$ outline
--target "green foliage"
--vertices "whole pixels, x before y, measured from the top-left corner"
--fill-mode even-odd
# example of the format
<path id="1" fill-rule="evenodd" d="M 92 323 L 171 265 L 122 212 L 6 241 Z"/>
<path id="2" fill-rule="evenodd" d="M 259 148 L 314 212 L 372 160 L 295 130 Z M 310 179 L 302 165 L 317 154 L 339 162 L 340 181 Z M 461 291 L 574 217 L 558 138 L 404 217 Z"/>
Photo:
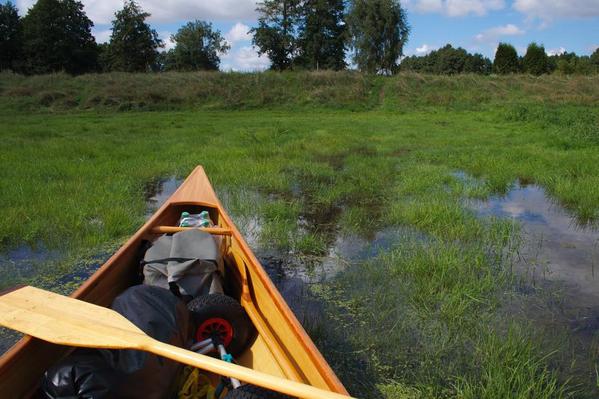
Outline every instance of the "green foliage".
<path id="1" fill-rule="evenodd" d="M 302 10 L 302 19 L 298 41 L 299 45 L 299 53 L 294 63 L 304 68 L 315 70 L 321 69 L 340 70 L 345 68 L 345 52 L 346 26 L 344 22 L 344 0 L 308 0 L 303 3 Z"/>
<path id="2" fill-rule="evenodd" d="M 347 20 L 351 46 L 354 52 L 354 61 L 361 71 L 372 73 L 392 74 L 398 70 L 398 62 L 403 53 L 403 47 L 407 41 L 410 30 L 405 11 L 401 6 L 398 0 L 352 0 Z"/>
<path id="3" fill-rule="evenodd" d="M 291 68 L 298 51 L 298 24 L 301 14 L 300 0 L 265 0 L 259 4 L 257 10 L 260 15 L 258 21 L 258 26 L 250 30 L 254 35 L 252 40 L 254 45 L 258 47 L 259 54 L 267 54 L 271 62 L 271 69 L 281 71 Z"/>
<path id="4" fill-rule="evenodd" d="M 548 61 L 548 57 L 545 51 L 544 46 L 536 44 L 534 42 L 528 45 L 527 51 L 523 59 L 523 68 L 525 72 L 538 76 L 542 74 L 547 73 L 549 69 Z"/>
<path id="5" fill-rule="evenodd" d="M 344 4 L 343 0 L 265 0 L 256 8 L 260 15 L 257 26 L 250 31 L 254 34 L 253 42 L 258 48 L 260 54 L 267 54 L 271 62 L 271 69 L 280 71 L 290 69 L 296 66 L 307 69 L 328 69 L 339 70 L 345 68 L 345 45 Z"/>
<path id="6" fill-rule="evenodd" d="M 22 26 L 21 19 L 18 14 L 18 10 L 10 0 L 4 4 L 0 4 L 0 71 L 10 69 L 15 70 L 21 55 L 22 45 Z"/>
<path id="7" fill-rule="evenodd" d="M 190 71 L 207 70 L 218 70 L 220 62 L 219 54 L 225 54 L 230 48 L 219 30 L 213 30 L 212 24 L 204 21 L 197 20 L 188 23 L 179 29 L 177 33 L 171 36 L 171 40 L 176 43 L 175 48 L 169 51 L 166 55 L 164 70 Z"/>
<path id="8" fill-rule="evenodd" d="M 137 3 L 133 0 L 126 0 L 124 4 L 123 9 L 115 13 L 115 18 L 112 22 L 112 32 L 106 58 L 109 64 L 103 67 L 107 70 L 130 72 L 145 72 L 150 70 L 155 67 L 158 56 L 158 49 L 164 45 L 159 38 L 157 32 L 150 27 L 144 20 L 151 15 L 143 11 Z"/>
<path id="9" fill-rule="evenodd" d="M 83 5 L 80 1 L 72 0 L 38 0 L 23 19 L 23 41 L 24 61 L 23 68 L 25 72 L 34 74 L 64 71 L 73 74 L 78 74 L 93 71 L 97 68 L 97 47 L 91 31 L 93 24 L 83 10 Z"/>
<path id="10" fill-rule="evenodd" d="M 492 71 L 492 63 L 490 59 L 478 53 L 471 55 L 469 54 L 465 62 L 464 68 L 464 72 L 467 73 L 490 74 Z"/>
<path id="11" fill-rule="evenodd" d="M 497 48 L 493 65 L 493 70 L 495 73 L 502 74 L 516 73 L 520 71 L 519 59 L 515 48 L 511 45 L 506 43 L 500 43 Z"/>
<path id="12" fill-rule="evenodd" d="M 583 75 L 590 75 L 599 72 L 599 68 L 595 68 L 592 63 L 590 56 L 579 56 L 572 52 L 565 52 L 560 54 L 555 55 L 548 57 L 548 67 L 549 71 L 565 75 L 570 75 L 574 74 Z"/>
<path id="13" fill-rule="evenodd" d="M 412 56 L 404 58 L 400 65 L 401 70 L 418 72 L 442 74 L 476 73 L 481 74 L 489 74 L 491 71 L 491 61 L 480 54 L 469 54 L 464 48 L 453 48 L 449 43 L 447 45 L 424 56 Z"/>
<path id="14" fill-rule="evenodd" d="M 598 74 L 599 72 L 599 46 L 592 54 L 590 57 L 590 62 L 593 66 Z"/>

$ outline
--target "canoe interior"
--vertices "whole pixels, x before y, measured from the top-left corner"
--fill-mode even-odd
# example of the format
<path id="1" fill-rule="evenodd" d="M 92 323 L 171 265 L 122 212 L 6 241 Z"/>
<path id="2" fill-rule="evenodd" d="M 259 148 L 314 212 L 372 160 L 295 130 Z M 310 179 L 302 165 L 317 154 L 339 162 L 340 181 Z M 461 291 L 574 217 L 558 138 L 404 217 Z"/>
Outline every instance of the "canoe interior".
<path id="1" fill-rule="evenodd" d="M 298 381 L 335 392 L 347 393 L 287 306 L 273 285 L 222 207 L 218 202 L 186 201 L 168 202 L 122 247 L 88 280 L 72 295 L 77 298 L 104 306 L 109 306 L 115 297 L 129 287 L 141 282 L 139 262 L 143 256 L 144 240 L 154 241 L 159 235 L 151 232 L 154 226 L 176 226 L 181 212 L 197 213 L 207 210 L 216 226 L 233 230 L 232 236 L 214 236 L 220 246 L 225 262 L 225 292 L 241 302 L 257 330 L 257 334 L 248 350 L 236 359 L 239 364 L 274 375 Z M 26 336 L 0 359 L 0 398 L 34 397 L 38 395 L 38 385 L 44 371 L 57 360 L 69 353 L 72 348 L 54 345 Z"/>

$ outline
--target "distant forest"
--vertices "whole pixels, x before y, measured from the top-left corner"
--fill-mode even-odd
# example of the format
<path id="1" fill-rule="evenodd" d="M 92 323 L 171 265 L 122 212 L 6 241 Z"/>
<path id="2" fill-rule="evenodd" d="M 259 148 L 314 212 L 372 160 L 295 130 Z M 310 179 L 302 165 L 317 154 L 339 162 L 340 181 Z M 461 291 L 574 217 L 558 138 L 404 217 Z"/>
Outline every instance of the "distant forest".
<path id="1" fill-rule="evenodd" d="M 519 57 L 514 47 L 507 43 L 499 43 L 494 60 L 448 45 L 423 56 L 404 57 L 403 50 L 409 36 L 410 30 L 405 11 L 398 0 L 265 0 L 258 4 L 258 23 L 251 29 L 253 45 L 271 60 L 271 70 L 342 70 L 352 66 L 363 72 L 388 75 L 403 71 L 450 75 L 464 73 L 489 74 L 526 73 L 536 75 L 552 73 L 569 74 L 599 74 L 599 48 L 591 56 L 581 56 L 570 52 L 549 56 L 542 45 L 531 43 L 523 57 Z M 31 75 L 64 71 L 73 75 L 94 72 L 147 72 L 219 70 L 221 58 L 230 48 L 222 33 L 209 22 L 198 20 L 188 22 L 170 37 L 175 46 L 167 52 L 157 33 L 146 21 L 149 16 L 134 0 L 125 0 L 122 9 L 115 13 L 109 43 L 97 44 L 91 32 L 93 23 L 87 16 L 80 0 L 38 0 L 22 17 L 13 3 L 0 4 L 0 69 Z"/>

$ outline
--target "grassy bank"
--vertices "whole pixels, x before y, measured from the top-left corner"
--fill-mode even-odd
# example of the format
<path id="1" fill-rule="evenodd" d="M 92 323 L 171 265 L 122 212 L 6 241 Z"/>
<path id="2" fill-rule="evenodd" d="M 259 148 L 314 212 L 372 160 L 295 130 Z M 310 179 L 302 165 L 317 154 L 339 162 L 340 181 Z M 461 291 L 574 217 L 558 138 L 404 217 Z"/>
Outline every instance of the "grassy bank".
<path id="1" fill-rule="evenodd" d="M 400 242 L 389 251 L 345 271 L 332 282 L 314 288 L 312 293 L 328 303 L 324 326 L 312 326 L 310 332 L 352 393 L 361 397 L 414 398 L 597 397 L 593 353 L 583 371 L 556 360 L 567 357 L 567 343 L 551 338 L 558 335 L 510 314 L 506 299 L 518 297 L 508 266 L 519 236 L 518 227 L 501 220 L 481 220 L 463 206 L 463 198 L 482 198 L 507 192 L 516 179 L 540 184 L 584 223 L 595 223 L 599 214 L 599 82 L 596 78 L 440 76 L 402 75 L 390 78 L 325 73 L 244 75 L 206 74 L 51 76 L 27 78 L 2 74 L 0 176 L 0 240 L 5 251 L 24 245 L 58 249 L 70 255 L 51 266 L 40 264 L 37 273 L 0 275 L 0 285 L 51 279 L 58 273 L 68 273 L 78 254 L 118 245 L 142 223 L 149 187 L 160 177 L 185 176 L 196 164 L 203 164 L 216 188 L 236 217 L 257 215 L 264 221 L 259 242 L 293 256 L 321 256 L 339 233 L 369 237 L 387 226 L 406 230 Z M 147 100 L 152 90 L 163 94 L 153 104 Z M 457 171 L 467 172 L 473 179 L 456 178 Z M 63 92 L 48 97 L 42 102 L 42 92 Z M 147 112 L 114 112 L 128 109 L 152 110 Z"/>
<path id="2" fill-rule="evenodd" d="M 403 73 L 393 77 L 370 76 L 352 72 L 324 72 L 298 73 L 221 73 L 215 72 L 191 73 L 133 74 L 120 73 L 90 74 L 76 77 L 60 74 L 27 77 L 6 73 L 0 74 L 0 105 L 5 109 L 36 111 L 92 110 L 118 111 L 141 110 L 231 110 L 263 108 L 292 110 L 303 109 L 325 109 L 406 111 L 424 107 L 440 107 L 448 109 L 478 110 L 482 108 L 509 104 L 572 104 L 596 106 L 599 98 L 599 76 L 580 76 L 564 77 L 555 75 L 536 77 L 525 75 L 495 76 L 466 75 L 446 76 Z"/>

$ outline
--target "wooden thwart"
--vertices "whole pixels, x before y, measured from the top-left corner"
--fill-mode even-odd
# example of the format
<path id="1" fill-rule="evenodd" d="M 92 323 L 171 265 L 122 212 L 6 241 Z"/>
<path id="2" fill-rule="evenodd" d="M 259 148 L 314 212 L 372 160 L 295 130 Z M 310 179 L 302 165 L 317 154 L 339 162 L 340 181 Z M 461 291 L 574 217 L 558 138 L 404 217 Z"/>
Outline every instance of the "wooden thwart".
<path id="1" fill-rule="evenodd" d="M 201 228 L 193 227 L 187 227 L 165 226 L 158 226 L 151 229 L 151 232 L 157 234 L 165 234 L 176 233 L 182 231 L 197 229 L 215 235 L 222 235 L 231 236 L 232 234 L 231 229 L 216 227 Z"/>
<path id="2" fill-rule="evenodd" d="M 277 377 L 196 353 L 158 341 L 150 337 L 123 316 L 110 309 L 29 286 L 8 293 L 0 297 L 0 325 L 4 326 L 52 343 L 70 346 L 115 349 L 131 349 L 147 351 L 182 363 L 224 376 L 231 377 L 269 389 L 300 398 L 347 399 L 347 396 Z"/>

